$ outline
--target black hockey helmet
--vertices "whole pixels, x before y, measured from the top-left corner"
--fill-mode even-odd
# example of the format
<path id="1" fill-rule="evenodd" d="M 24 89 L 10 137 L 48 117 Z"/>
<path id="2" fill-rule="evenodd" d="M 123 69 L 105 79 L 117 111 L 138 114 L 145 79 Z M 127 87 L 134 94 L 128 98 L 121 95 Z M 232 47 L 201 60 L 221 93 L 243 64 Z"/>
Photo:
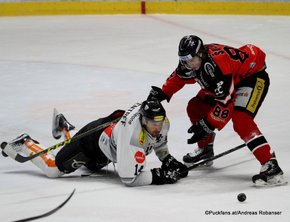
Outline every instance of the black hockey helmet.
<path id="1" fill-rule="evenodd" d="M 141 115 L 141 118 L 144 118 L 148 120 L 152 120 L 157 122 L 162 121 L 164 120 L 166 116 L 166 112 L 164 108 L 160 102 L 156 99 L 154 98 L 150 98 L 152 99 L 146 100 L 142 103 L 139 111 Z"/>
<path id="2" fill-rule="evenodd" d="M 203 42 L 200 38 L 194 35 L 187 35 L 189 36 L 184 36 L 180 41 L 178 50 L 178 54 L 179 58 L 182 63 L 194 57 L 194 56 L 198 56 L 202 58 L 202 52 L 204 48 L 203 43 Z"/>

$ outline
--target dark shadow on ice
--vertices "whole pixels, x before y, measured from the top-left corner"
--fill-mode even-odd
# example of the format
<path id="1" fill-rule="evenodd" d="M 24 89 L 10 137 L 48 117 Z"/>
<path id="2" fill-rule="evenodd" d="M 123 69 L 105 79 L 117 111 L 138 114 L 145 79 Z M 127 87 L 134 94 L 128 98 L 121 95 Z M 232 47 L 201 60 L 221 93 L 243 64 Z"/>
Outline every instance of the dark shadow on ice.
<path id="1" fill-rule="evenodd" d="M 25 170 L 11 171 L 3 172 L 3 174 L 11 174 L 18 175 L 22 175 L 27 174 L 25 175 L 40 177 L 47 178 L 46 174 L 45 176 L 41 171 L 40 173 L 37 169 L 35 170 Z"/>

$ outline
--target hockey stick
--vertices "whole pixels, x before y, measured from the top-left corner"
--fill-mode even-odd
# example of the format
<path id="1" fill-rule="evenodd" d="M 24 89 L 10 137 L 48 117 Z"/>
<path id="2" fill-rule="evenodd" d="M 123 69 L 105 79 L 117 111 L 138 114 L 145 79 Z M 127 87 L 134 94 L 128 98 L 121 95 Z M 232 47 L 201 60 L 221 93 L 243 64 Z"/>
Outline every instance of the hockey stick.
<path id="1" fill-rule="evenodd" d="M 189 171 L 196 168 L 209 162 L 214 160 L 231 153 L 242 148 L 246 146 L 245 142 L 244 144 L 239 145 L 235 147 L 223 152 L 212 157 L 199 162 L 193 165 L 188 167 L 188 171 Z"/>
<path id="2" fill-rule="evenodd" d="M 13 222 L 25 222 L 34 220 L 46 217 L 54 213 L 63 207 L 71 198 L 75 192 L 76 189 L 74 189 L 67 199 L 65 201 L 55 208 L 48 212 L 40 215 L 28 218 L 22 219 L 15 221 Z"/>
<path id="3" fill-rule="evenodd" d="M 45 154 L 59 148 L 63 146 L 71 143 L 89 135 L 110 125 L 115 122 L 119 121 L 121 118 L 121 117 L 114 120 L 100 125 L 81 134 L 75 136 L 70 139 L 65 140 L 47 148 L 33 155 L 29 156 L 23 156 L 16 152 L 9 155 L 10 157 L 13 156 L 15 160 L 21 163 L 23 163 L 31 160 L 43 154 Z M 4 153 L 11 153 L 11 151 L 5 151 L 5 147 L 4 150 L 2 147 Z M 2 144 L 5 143 L 4 141 Z"/>

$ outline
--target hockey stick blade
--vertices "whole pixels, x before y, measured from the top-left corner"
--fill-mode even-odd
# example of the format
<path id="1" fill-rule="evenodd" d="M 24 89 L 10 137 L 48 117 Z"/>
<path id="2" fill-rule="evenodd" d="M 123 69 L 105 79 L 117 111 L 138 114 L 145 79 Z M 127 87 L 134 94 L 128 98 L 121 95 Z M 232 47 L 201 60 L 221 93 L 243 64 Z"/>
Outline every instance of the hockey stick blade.
<path id="1" fill-rule="evenodd" d="M 231 153 L 242 148 L 246 146 L 246 144 L 242 144 L 240 145 L 223 152 L 212 157 L 199 162 L 194 164 L 193 165 L 188 167 L 188 171 L 189 171 L 205 164 L 209 162 L 214 160 Z"/>
<path id="2" fill-rule="evenodd" d="M 13 222 L 25 222 L 34 220 L 46 217 L 54 213 L 63 207 L 71 198 L 74 194 L 76 189 L 74 189 L 67 199 L 65 201 L 55 208 L 48 212 L 40 215 L 28 218 L 22 219 L 15 221 Z"/>
<path id="3" fill-rule="evenodd" d="M 18 153 L 16 155 L 14 159 L 18 162 L 23 163 L 31 160 L 43 154 L 50 152 L 63 146 L 78 140 L 93 133 L 106 127 L 110 125 L 115 122 L 119 121 L 121 119 L 119 118 L 118 118 L 114 120 L 100 125 L 96 127 L 81 134 L 77 135 L 76 135 L 70 139 L 66 140 L 49 147 L 48 148 L 41 151 L 30 156 L 23 156 Z"/>

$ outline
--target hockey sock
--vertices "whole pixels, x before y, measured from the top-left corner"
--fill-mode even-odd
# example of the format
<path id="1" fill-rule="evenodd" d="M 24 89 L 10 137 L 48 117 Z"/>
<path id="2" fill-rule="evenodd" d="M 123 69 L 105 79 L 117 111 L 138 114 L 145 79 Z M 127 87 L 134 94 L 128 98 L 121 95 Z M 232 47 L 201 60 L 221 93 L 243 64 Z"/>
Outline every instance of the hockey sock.
<path id="1" fill-rule="evenodd" d="M 55 158 L 50 154 L 46 153 L 32 159 L 31 162 L 34 164 L 43 171 L 46 175 L 47 176 L 53 178 L 61 176 L 64 173 L 60 172 L 55 163 Z M 24 143 L 28 150 L 32 152 L 32 153 L 36 153 L 42 151 L 43 149 L 40 145 L 35 143 L 31 140 L 28 140 Z"/>
<path id="2" fill-rule="evenodd" d="M 261 133 L 260 135 L 256 136 L 247 142 L 247 145 L 256 158 L 261 164 L 262 165 L 267 162 L 267 161 L 273 157 L 270 151 L 271 149 L 268 143 L 265 138 Z"/>
<path id="3" fill-rule="evenodd" d="M 239 135 L 241 139 L 245 142 L 250 150 L 261 164 L 263 164 L 268 161 L 272 157 L 271 150 L 270 146 L 267 141 L 258 128 L 252 117 L 252 116 L 245 112 L 237 111 L 235 111 L 233 116 L 232 118 L 234 129 Z"/>
<path id="4" fill-rule="evenodd" d="M 27 140 L 26 142 L 25 140 L 25 146 L 30 150 L 35 153 L 39 152 L 43 150 L 44 149 L 39 146 L 41 145 L 36 144 L 32 141 L 31 140 Z M 48 167 L 53 167 L 57 166 L 55 164 L 55 160 L 50 157 L 49 154 L 43 154 L 39 157 L 41 157 Z"/>
<path id="5" fill-rule="evenodd" d="M 71 136 L 69 131 L 64 128 L 63 127 L 62 132 L 63 134 L 65 139 L 67 140 L 72 138 L 71 137 Z"/>
<path id="6" fill-rule="evenodd" d="M 209 136 L 202 140 L 198 141 L 198 147 L 202 149 L 207 147 L 209 144 L 213 144 L 215 135 L 214 133 L 211 133 Z"/>

